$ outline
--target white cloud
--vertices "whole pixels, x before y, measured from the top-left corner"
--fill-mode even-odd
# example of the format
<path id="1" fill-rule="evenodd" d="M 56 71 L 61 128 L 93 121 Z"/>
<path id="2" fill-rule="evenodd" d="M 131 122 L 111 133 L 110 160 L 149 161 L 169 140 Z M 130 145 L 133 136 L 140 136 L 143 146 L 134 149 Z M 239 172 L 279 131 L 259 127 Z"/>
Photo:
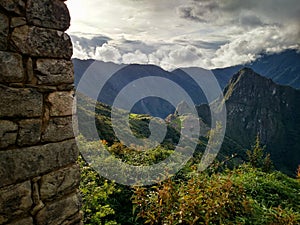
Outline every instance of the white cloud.
<path id="1" fill-rule="evenodd" d="M 136 51 L 132 53 L 132 52 L 124 54 L 122 57 L 122 63 L 127 64 L 131 64 L 135 63 L 140 64 L 148 64 L 149 60 L 147 55 L 143 53 L 139 50 L 136 50 Z"/>
<path id="2" fill-rule="evenodd" d="M 216 51 L 215 56 L 212 60 L 213 65 L 216 67 L 232 66 L 233 65 L 247 63 L 254 60 L 258 57 L 260 53 L 266 52 L 270 53 L 279 52 L 286 49 L 296 47 L 294 37 L 287 41 L 286 36 L 290 31 L 280 27 L 272 26 L 267 27 L 260 27 L 250 31 L 242 34 L 236 37 L 229 43 L 222 46 Z M 292 38 L 293 33 L 290 33 Z"/>
<path id="3" fill-rule="evenodd" d="M 82 58 L 93 58 L 105 61 L 112 61 L 116 63 L 149 63 L 158 65 L 168 69 L 195 66 L 210 68 L 229 66 L 248 62 L 256 58 L 263 52 L 277 52 L 294 46 L 299 48 L 300 42 L 300 7 L 299 0 L 253 0 L 249 1 L 239 0 L 149 0 L 87 0 L 83 3 L 76 0 L 67 0 L 71 13 L 72 21 L 71 28 L 68 32 L 73 35 L 74 53 L 73 57 Z M 83 31 L 90 34 L 86 35 L 81 33 Z"/>
<path id="4" fill-rule="evenodd" d="M 106 43 L 100 47 L 96 47 L 95 53 L 93 58 L 99 60 L 106 62 L 112 62 L 119 63 L 121 58 L 121 55 L 118 49 Z"/>
<path id="5" fill-rule="evenodd" d="M 149 63 L 158 65 L 165 69 L 170 70 L 172 70 L 179 67 L 196 66 L 201 67 L 209 67 L 209 61 L 207 61 L 207 57 L 205 52 L 198 48 L 194 46 L 190 45 L 166 45 L 161 47 L 156 51 L 154 52 L 149 55 Z"/>
<path id="6" fill-rule="evenodd" d="M 74 42 L 73 40 L 73 58 L 86 59 L 92 58 L 88 55 L 88 53 L 87 49 L 84 49 L 79 41 Z"/>

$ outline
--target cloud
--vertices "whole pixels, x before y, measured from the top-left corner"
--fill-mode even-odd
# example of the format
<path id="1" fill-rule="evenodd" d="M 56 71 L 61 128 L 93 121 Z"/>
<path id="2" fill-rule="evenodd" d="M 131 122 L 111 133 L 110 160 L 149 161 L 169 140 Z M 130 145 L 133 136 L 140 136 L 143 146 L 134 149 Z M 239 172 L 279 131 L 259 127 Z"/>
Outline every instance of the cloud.
<path id="1" fill-rule="evenodd" d="M 147 64 L 149 61 L 148 56 L 140 51 L 141 50 L 137 50 L 134 52 L 127 53 L 122 56 L 122 63 L 127 64 L 131 64 L 135 63 L 140 64 Z"/>
<path id="2" fill-rule="evenodd" d="M 205 67 L 207 68 L 211 66 L 206 53 L 199 48 L 196 47 L 191 45 L 166 45 L 161 47 L 156 51 L 152 53 L 148 56 L 150 64 L 154 64 L 158 65 L 167 70 L 171 70 L 175 69 L 179 67 L 196 66 L 201 67 Z"/>
<path id="3" fill-rule="evenodd" d="M 248 27 L 253 28 L 251 27 L 256 27 L 263 26 L 264 24 L 258 16 L 248 12 L 249 13 L 245 12 L 244 11 L 243 15 L 240 15 L 238 22 L 241 26 L 246 27 L 244 26 Z"/>
<path id="4" fill-rule="evenodd" d="M 216 25 L 225 25 L 232 26 L 233 24 L 240 25 L 254 25 L 259 26 L 263 24 L 274 24 L 299 23 L 300 19 L 300 6 L 298 0 L 287 0 L 283 1 L 279 0 L 253 0 L 249 1 L 239 0 L 188 0 L 185 4 L 178 6 L 177 11 L 180 17 L 190 20 L 209 23 Z"/>
<path id="5" fill-rule="evenodd" d="M 108 43 L 109 40 L 112 40 L 108 37 L 103 35 L 99 35 L 95 36 L 93 34 L 90 38 L 89 35 L 84 34 L 86 35 L 84 36 L 78 36 L 83 34 L 81 34 L 73 35 L 70 35 L 73 45 L 73 57 L 76 58 L 83 59 L 87 59 L 93 57 L 94 57 L 94 51 L 95 53 L 97 47 L 100 47 Z"/>
<path id="6" fill-rule="evenodd" d="M 94 56 L 93 58 L 99 60 L 106 62 L 111 62 L 120 63 L 121 55 L 118 49 L 106 43 L 101 46 L 102 47 L 97 47 L 95 51 Z"/>
<path id="7" fill-rule="evenodd" d="M 208 22 L 218 17 L 219 5 L 216 1 L 210 0 L 212 1 L 193 1 L 189 4 L 180 6 L 178 7 L 177 11 L 180 17 L 191 20 L 201 22 Z"/>
<path id="8" fill-rule="evenodd" d="M 146 63 L 155 64 L 167 69 L 173 69 L 177 67 L 185 67 L 196 66 L 210 68 L 230 66 L 248 62 L 257 58 L 263 52 L 278 52 L 290 48 L 300 48 L 300 7 L 299 0 L 252 0 L 248 1 L 242 0 L 166 0 L 162 1 L 156 0 L 151 1 L 141 0 L 112 0 L 108 2 L 104 0 L 87 0 L 87 4 L 83 2 L 87 17 L 80 16 L 76 19 L 76 13 L 73 14 L 72 22 L 76 21 L 76 29 L 80 31 L 86 30 L 89 34 L 70 31 L 74 47 L 74 57 L 86 59 L 91 58 L 118 63 Z M 79 4 L 77 0 L 69 0 L 67 4 Z M 119 18 L 115 16 L 116 12 L 120 14 Z"/>
<path id="9" fill-rule="evenodd" d="M 286 36 L 290 33 L 290 35 L 293 35 L 293 31 L 285 28 L 274 26 L 269 26 L 267 27 L 260 27 L 245 33 L 243 33 L 238 36 L 232 41 L 222 46 L 216 51 L 215 55 L 212 59 L 212 62 L 215 67 L 231 66 L 236 64 L 240 64 L 247 63 L 256 59 L 262 53 L 273 53 L 282 51 L 289 48 L 300 48 L 295 43 L 297 38 L 295 37 L 291 38 L 290 40 L 286 40 Z"/>
<path id="10" fill-rule="evenodd" d="M 84 37 L 82 36 L 70 35 L 71 38 L 73 43 L 80 42 L 81 46 L 83 46 L 85 48 L 91 48 L 89 47 L 95 48 L 99 46 L 101 46 L 106 43 L 110 40 L 112 39 L 108 37 L 103 35 L 92 36 L 91 38 Z"/>

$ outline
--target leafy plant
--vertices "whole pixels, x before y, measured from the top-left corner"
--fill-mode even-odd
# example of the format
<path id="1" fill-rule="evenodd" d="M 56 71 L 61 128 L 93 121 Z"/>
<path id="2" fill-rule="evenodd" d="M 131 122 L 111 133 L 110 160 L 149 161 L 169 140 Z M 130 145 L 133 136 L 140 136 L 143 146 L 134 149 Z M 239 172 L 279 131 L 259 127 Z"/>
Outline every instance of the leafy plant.
<path id="1" fill-rule="evenodd" d="M 113 217 L 115 213 L 114 209 L 111 207 L 109 199 L 112 194 L 120 192 L 120 190 L 116 188 L 116 186 L 113 182 L 106 180 L 102 178 L 94 171 L 89 167 L 88 167 L 80 156 L 79 161 L 81 168 L 81 178 L 80 189 L 82 197 L 83 204 L 82 209 L 84 213 L 84 224 L 90 225 L 99 224 L 113 225 L 117 224 Z"/>

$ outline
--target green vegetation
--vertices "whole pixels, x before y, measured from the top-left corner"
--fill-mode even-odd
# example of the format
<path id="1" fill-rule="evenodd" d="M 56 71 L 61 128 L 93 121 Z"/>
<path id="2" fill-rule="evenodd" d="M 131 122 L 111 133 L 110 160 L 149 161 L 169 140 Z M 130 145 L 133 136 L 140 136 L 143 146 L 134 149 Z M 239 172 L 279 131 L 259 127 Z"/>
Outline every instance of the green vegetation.
<path id="1" fill-rule="evenodd" d="M 223 143 L 222 149 L 214 163 L 204 172 L 198 172 L 197 167 L 207 143 L 208 138 L 204 136 L 200 138 L 193 158 L 175 175 L 166 180 L 151 186 L 133 188 L 115 183 L 100 176 L 80 157 L 79 161 L 82 169 L 81 189 L 83 201 L 84 223 L 89 225 L 136 224 L 219 224 L 295 225 L 300 223 L 300 166 L 297 175 L 298 179 L 294 179 L 274 170 L 270 159 L 270 155 L 265 153 L 265 148 L 260 145 L 260 141 L 257 137 L 251 150 L 247 151 L 230 138 L 226 137 Z M 160 162 L 174 152 L 174 147 L 178 142 L 180 135 L 180 120 L 174 118 L 168 126 L 167 135 L 163 143 L 154 149 L 140 148 L 133 146 L 127 147 L 118 141 L 111 126 L 110 115 L 110 107 L 100 103 L 96 105 L 96 117 L 91 112 L 91 104 L 83 99 L 78 110 L 85 118 L 80 123 L 82 134 L 78 139 L 80 146 L 88 151 L 98 151 L 103 146 L 111 154 L 102 166 L 106 166 L 110 164 L 112 158 L 117 158 L 130 165 L 150 165 Z M 148 137 L 150 133 L 148 128 L 151 117 L 146 115 L 129 114 L 130 128 L 122 129 L 131 129 L 135 136 L 139 138 Z M 89 125 L 95 120 L 101 142 L 96 139 L 86 139 L 89 135 Z M 125 173 L 124 167 L 116 168 L 111 167 L 110 172 L 121 174 Z M 125 113 L 120 109 L 120 114 Z"/>
<path id="2" fill-rule="evenodd" d="M 177 175 L 157 184 L 152 186 L 131 188 L 126 186 L 116 184 L 101 177 L 81 159 L 82 174 L 81 189 L 83 200 L 84 222 L 91 225 L 106 224 L 269 224 L 292 224 L 300 224 L 300 184 L 299 180 L 291 178 L 277 171 L 270 170 L 266 171 L 264 163 L 255 164 L 250 160 L 265 162 L 265 157 L 258 140 L 248 153 L 250 161 L 230 170 L 220 162 L 212 165 L 210 169 L 206 172 L 196 172 L 196 159 L 191 160 Z M 156 154 L 169 154 L 173 151 L 159 148 L 140 159 L 142 164 L 151 164 L 162 159 Z M 134 158 L 135 152 L 118 143 L 106 147 L 108 151 L 122 158 L 128 153 Z M 89 142 L 82 139 L 83 143 L 88 148 L 97 147 L 98 142 Z M 134 163 L 135 159 L 128 163 Z"/>

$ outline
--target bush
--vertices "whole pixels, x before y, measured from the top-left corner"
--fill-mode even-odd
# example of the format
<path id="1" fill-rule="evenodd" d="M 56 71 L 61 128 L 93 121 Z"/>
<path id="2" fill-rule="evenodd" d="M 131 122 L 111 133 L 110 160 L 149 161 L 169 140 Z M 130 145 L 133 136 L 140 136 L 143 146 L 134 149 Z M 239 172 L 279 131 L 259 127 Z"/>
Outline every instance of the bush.
<path id="1" fill-rule="evenodd" d="M 136 188 L 133 200 L 137 211 L 136 217 L 144 219 L 144 223 L 155 224 L 237 224 L 238 218 L 246 216 L 251 213 L 251 208 L 250 203 L 246 196 L 244 188 L 240 185 L 234 184 L 230 174 L 225 176 L 217 174 L 210 177 L 203 173 L 198 174 L 196 173 L 190 177 L 186 183 L 178 180 L 167 179 L 168 180 L 150 188 Z"/>
<path id="2" fill-rule="evenodd" d="M 93 225 L 97 224 L 100 225 L 104 224 L 109 225 L 113 225 L 117 224 L 113 217 L 115 215 L 115 211 L 111 206 L 109 201 L 109 197 L 116 192 L 120 192 L 120 190 L 116 188 L 116 185 L 112 182 L 108 181 L 103 178 L 101 178 L 98 174 L 85 164 L 85 163 L 80 156 L 79 161 L 81 168 L 81 178 L 80 189 L 83 203 L 82 210 L 84 213 L 84 224 L 89 225 Z"/>

